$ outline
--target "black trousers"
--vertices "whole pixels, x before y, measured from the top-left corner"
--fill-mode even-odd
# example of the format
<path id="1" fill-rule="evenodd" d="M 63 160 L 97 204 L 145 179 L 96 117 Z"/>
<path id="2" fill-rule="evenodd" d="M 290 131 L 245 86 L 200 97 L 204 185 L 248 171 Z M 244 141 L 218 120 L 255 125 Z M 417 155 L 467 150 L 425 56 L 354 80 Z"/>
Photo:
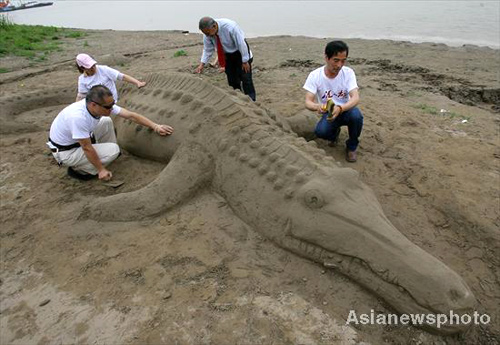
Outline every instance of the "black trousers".
<path id="1" fill-rule="evenodd" d="M 232 53 L 225 53 L 225 59 L 226 63 L 225 72 L 227 76 L 228 84 L 235 89 L 243 89 L 243 92 L 247 95 L 254 101 L 256 100 L 256 94 L 253 83 L 252 78 L 251 64 L 253 60 L 253 58 L 248 61 L 250 65 L 250 71 L 247 73 L 243 71 L 242 66 L 242 57 L 240 52 L 238 51 Z"/>

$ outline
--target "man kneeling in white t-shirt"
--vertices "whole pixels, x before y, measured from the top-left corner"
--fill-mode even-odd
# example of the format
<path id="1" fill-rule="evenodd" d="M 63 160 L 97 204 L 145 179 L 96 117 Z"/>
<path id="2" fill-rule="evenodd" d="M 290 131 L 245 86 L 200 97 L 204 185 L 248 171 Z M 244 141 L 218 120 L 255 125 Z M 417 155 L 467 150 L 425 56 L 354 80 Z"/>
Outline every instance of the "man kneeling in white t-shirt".
<path id="1" fill-rule="evenodd" d="M 342 41 L 332 41 L 327 44 L 325 48 L 325 65 L 311 72 L 308 77 L 303 87 L 306 91 L 305 104 L 307 109 L 319 112 L 322 116 L 316 127 L 315 132 L 316 136 L 333 142 L 337 141 L 341 126 L 348 126 L 349 139 L 346 142 L 346 160 L 349 162 L 356 162 L 357 158 L 356 150 L 359 143 L 358 139 L 361 133 L 363 125 L 363 116 L 357 105 L 360 99 L 355 73 L 351 68 L 344 66 L 349 52 L 347 44 Z M 330 98 L 335 105 L 329 114 L 326 104 Z"/>
<path id="2" fill-rule="evenodd" d="M 112 173 L 104 167 L 117 158 L 120 152 L 117 142 L 113 124 L 110 115 L 116 115 L 152 129 L 159 135 L 164 136 L 172 134 L 174 129 L 170 126 L 157 124 L 143 116 L 116 105 L 111 91 L 103 85 L 98 85 L 91 88 L 84 99 L 76 102 L 66 107 L 57 115 L 50 128 L 49 140 L 47 144 L 51 150 L 56 161 L 61 165 L 68 166 L 68 175 L 84 180 L 91 179 L 97 175 L 99 179 L 107 181 L 112 178 Z"/>

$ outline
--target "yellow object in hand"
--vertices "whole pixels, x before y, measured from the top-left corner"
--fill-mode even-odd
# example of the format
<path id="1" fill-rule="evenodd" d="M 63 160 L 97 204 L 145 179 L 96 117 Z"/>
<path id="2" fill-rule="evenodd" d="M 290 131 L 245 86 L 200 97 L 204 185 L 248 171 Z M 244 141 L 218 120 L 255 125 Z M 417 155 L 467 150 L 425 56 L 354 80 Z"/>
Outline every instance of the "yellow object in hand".
<path id="1" fill-rule="evenodd" d="M 333 110 L 335 106 L 335 105 L 334 101 L 330 98 L 327 101 L 326 105 L 325 103 L 325 112 L 329 112 L 328 113 L 327 119 L 332 119 L 333 117 Z"/>

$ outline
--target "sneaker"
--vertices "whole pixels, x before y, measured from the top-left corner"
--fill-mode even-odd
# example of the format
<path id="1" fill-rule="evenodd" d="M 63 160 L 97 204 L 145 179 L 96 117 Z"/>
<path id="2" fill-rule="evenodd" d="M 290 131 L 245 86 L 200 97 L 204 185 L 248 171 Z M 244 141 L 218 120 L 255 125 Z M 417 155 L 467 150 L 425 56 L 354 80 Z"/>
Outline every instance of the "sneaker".
<path id="1" fill-rule="evenodd" d="M 350 162 L 352 163 L 357 161 L 357 152 L 355 151 L 351 151 L 346 149 L 346 161 Z"/>
<path id="2" fill-rule="evenodd" d="M 80 173 L 75 170 L 71 167 L 68 167 L 67 172 L 67 174 L 71 177 L 79 180 L 86 181 L 90 180 L 96 177 L 98 175 L 86 174 Z"/>

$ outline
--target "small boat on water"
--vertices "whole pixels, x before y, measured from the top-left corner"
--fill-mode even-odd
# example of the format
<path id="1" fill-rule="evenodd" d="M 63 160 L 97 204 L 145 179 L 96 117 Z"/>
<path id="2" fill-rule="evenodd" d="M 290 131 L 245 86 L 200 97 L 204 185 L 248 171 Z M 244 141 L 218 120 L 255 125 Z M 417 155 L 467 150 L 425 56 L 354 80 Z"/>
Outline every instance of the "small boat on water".
<path id="1" fill-rule="evenodd" d="M 0 12 L 6 12 L 18 10 L 34 8 L 38 7 L 49 6 L 53 4 L 53 2 L 40 2 L 38 1 L 18 2 L 18 4 L 14 4 L 9 1 L 11 0 L 6 0 L 4 1 L 0 1 Z"/>

